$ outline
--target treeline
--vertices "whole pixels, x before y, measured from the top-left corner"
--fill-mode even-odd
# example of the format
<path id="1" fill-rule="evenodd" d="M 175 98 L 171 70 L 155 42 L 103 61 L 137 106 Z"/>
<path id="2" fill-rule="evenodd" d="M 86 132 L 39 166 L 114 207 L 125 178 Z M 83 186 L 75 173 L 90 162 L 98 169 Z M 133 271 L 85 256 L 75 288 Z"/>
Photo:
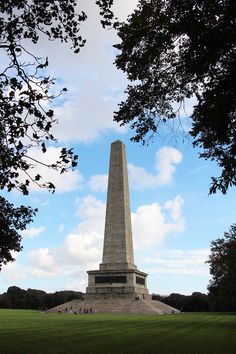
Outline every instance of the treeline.
<path id="1" fill-rule="evenodd" d="M 49 309 L 69 301 L 76 299 L 81 299 L 85 296 L 82 292 L 70 291 L 60 291 L 53 293 L 46 293 L 45 291 L 33 289 L 29 289 L 25 290 L 15 286 L 13 286 L 8 288 L 7 292 L 0 295 L 0 308 L 25 309 L 37 309 L 42 310 Z M 236 311 L 236 307 L 231 303 L 222 297 L 219 299 L 210 293 L 207 295 L 200 292 L 195 292 L 190 295 L 184 295 L 176 293 L 173 293 L 168 296 L 163 296 L 156 294 L 152 294 L 153 300 L 158 300 L 175 308 L 179 309 L 184 312 L 196 312 L 219 311 Z"/>
<path id="2" fill-rule="evenodd" d="M 224 311 L 236 311 L 236 306 L 230 306 L 230 303 L 228 301 L 224 301 L 223 297 L 219 299 L 211 294 L 210 293 L 207 295 L 200 292 L 195 292 L 190 295 L 184 295 L 176 293 L 173 293 L 168 296 L 162 296 L 157 294 L 153 294 L 152 297 L 154 300 L 158 300 L 175 308 L 179 309 L 184 312 L 191 312 Z"/>
<path id="3" fill-rule="evenodd" d="M 0 295 L 0 308 L 25 309 L 38 309 L 43 310 L 52 308 L 56 306 L 75 299 L 82 299 L 84 295 L 82 292 L 70 291 L 60 291 L 53 293 L 46 293 L 45 291 L 33 289 L 29 289 L 25 290 L 15 286 L 13 286 L 8 288 L 7 292 Z"/>

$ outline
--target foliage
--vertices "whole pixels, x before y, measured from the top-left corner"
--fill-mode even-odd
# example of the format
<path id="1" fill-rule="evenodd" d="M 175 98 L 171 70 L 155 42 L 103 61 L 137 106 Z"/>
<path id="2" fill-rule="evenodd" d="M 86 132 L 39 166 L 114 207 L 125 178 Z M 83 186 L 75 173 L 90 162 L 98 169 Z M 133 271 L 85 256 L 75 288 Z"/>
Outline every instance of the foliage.
<path id="1" fill-rule="evenodd" d="M 79 25 L 87 18 L 83 10 L 80 15 L 75 13 L 76 1 L 49 1 L 35 0 L 30 3 L 26 0 L 12 0 L 8 1 L 0 1 L 0 48 L 3 52 L 0 71 L 0 132 L 0 159 L 1 163 L 0 182 L 0 189 L 6 188 L 10 191 L 15 188 L 28 195 L 29 186 L 32 181 L 41 187 L 54 190 L 55 186 L 50 182 L 41 182 L 42 175 L 33 175 L 31 171 L 35 164 L 44 163 L 33 159 L 30 155 L 30 148 L 39 147 L 44 154 L 47 150 L 47 144 L 57 141 L 51 132 L 52 125 L 56 123 L 53 110 L 47 106 L 47 102 L 51 102 L 57 95 L 66 90 L 65 88 L 57 94 L 49 93 L 56 80 L 46 74 L 46 69 L 48 65 L 48 59 L 36 57 L 29 48 L 38 43 L 40 37 L 44 36 L 49 40 L 59 40 L 64 43 L 70 41 L 75 53 L 79 52 L 80 48 L 85 45 L 85 41 L 79 34 Z M 60 159 L 47 167 L 64 172 L 70 167 L 75 167 L 77 158 L 71 149 L 62 148 Z M 20 171 L 24 173 L 25 179 L 19 178 Z"/>
<path id="2" fill-rule="evenodd" d="M 102 18 L 101 21 L 101 23 L 103 27 L 104 28 L 108 26 L 114 25 L 114 14 L 111 9 L 111 8 L 113 4 L 114 0 L 97 0 L 96 3 L 99 6 L 100 10 L 100 14 Z"/>
<path id="3" fill-rule="evenodd" d="M 70 44 L 75 54 L 85 45 L 86 40 L 80 35 L 80 27 L 87 17 L 84 11 L 77 13 L 77 0 L 52 1 L 36 0 L 29 1 L 25 0 L 12 0 L 6 1 L 0 0 L 0 49 L 2 53 L 2 58 L 0 66 L 0 161 L 1 165 L 0 178 L 0 188 L 10 191 L 15 188 L 28 195 L 30 183 L 35 183 L 54 192 L 55 186 L 50 182 L 42 182 L 42 176 L 33 173 L 34 165 L 45 163 L 30 156 L 30 150 L 34 147 L 40 148 L 42 152 L 46 152 L 49 144 L 57 141 L 52 132 L 52 127 L 58 122 L 50 106 L 51 102 L 67 88 L 63 89 L 57 93 L 53 93 L 54 78 L 48 76 L 46 70 L 49 64 L 48 58 L 42 58 L 35 56 L 32 52 L 33 46 L 38 44 L 40 38 L 44 38 L 50 41 L 58 40 Z M 78 157 L 74 154 L 72 149 L 63 148 L 59 159 L 46 167 L 55 169 L 62 173 L 76 166 Z M 100 7 L 101 21 L 104 27 L 110 24 L 114 14 L 110 9 L 114 0 L 94 0 L 95 4 Z"/>
<path id="4" fill-rule="evenodd" d="M 37 210 L 34 210 L 30 207 L 26 207 L 22 205 L 16 208 L 11 204 L 4 198 L 0 196 L 0 258 L 0 271 L 2 266 L 1 265 L 14 260 L 12 253 L 12 251 L 19 252 L 22 248 L 20 243 L 22 238 L 18 231 L 25 229 L 27 224 L 31 221 Z"/>
<path id="5" fill-rule="evenodd" d="M 236 2 L 232 0 L 139 0 L 138 8 L 129 17 L 127 22 L 120 24 L 118 32 L 121 42 L 115 46 L 120 51 L 116 58 L 116 65 L 126 73 L 130 83 L 127 88 L 127 99 L 120 104 L 118 112 L 115 112 L 115 120 L 122 125 L 129 124 L 136 134 L 131 140 L 145 143 L 148 133 L 152 135 L 157 132 L 162 124 L 179 117 L 180 111 L 184 106 L 186 99 L 195 98 L 196 102 L 192 116 L 192 127 L 190 133 L 194 138 L 193 145 L 202 148 L 200 157 L 216 161 L 221 169 L 221 176 L 212 178 L 210 193 L 214 193 L 218 190 L 225 194 L 230 186 L 236 185 L 236 69 Z"/>
<path id="6" fill-rule="evenodd" d="M 79 292 L 71 291 L 61 291 L 53 293 L 46 293 L 45 291 L 33 289 L 29 289 L 25 290 L 15 286 L 13 286 L 8 288 L 7 292 L 0 295 L 0 308 L 25 309 L 48 309 L 69 301 L 76 299 L 80 299 L 83 297 L 83 293 Z"/>
<path id="7" fill-rule="evenodd" d="M 225 232 L 223 237 L 211 242 L 211 252 L 208 262 L 210 266 L 210 274 L 213 276 L 208 287 L 210 299 L 215 309 L 219 311 L 236 311 L 236 224 L 233 224 L 230 228 L 228 232 Z"/>
<path id="8" fill-rule="evenodd" d="M 155 294 L 151 295 L 154 300 L 158 300 L 175 308 L 179 309 L 184 312 L 203 312 L 208 311 L 210 310 L 210 306 L 209 302 L 208 295 L 200 293 L 201 292 L 195 292 L 191 294 L 193 295 L 184 295 L 176 293 L 173 293 L 168 296 L 163 296 Z"/>
<path id="9" fill-rule="evenodd" d="M 46 154 L 49 145 L 57 141 L 51 132 L 57 120 L 51 107 L 52 101 L 66 90 L 65 88 L 55 94 L 53 88 L 56 80 L 47 74 L 47 68 L 49 64 L 48 58 L 42 58 L 33 54 L 33 47 L 38 44 L 40 37 L 51 41 L 58 40 L 62 42 L 69 43 L 75 54 L 85 45 L 85 40 L 80 34 L 80 25 L 87 19 L 84 11 L 77 13 L 77 0 L 55 0 L 51 1 L 39 0 L 0 0 L 0 49 L 1 53 L 0 75 L 0 189 L 11 191 L 15 188 L 26 196 L 29 192 L 31 183 L 35 183 L 40 187 L 55 192 L 55 187 L 51 181 L 44 181 L 42 176 L 34 172 L 35 165 L 43 165 L 62 173 L 77 166 L 78 156 L 74 154 L 73 149 L 63 147 L 57 161 L 47 165 L 43 160 L 37 159 L 31 155 L 32 148 L 36 148 Z M 0 243 L 0 264 L 15 260 L 10 253 L 10 249 L 18 252 L 22 249 L 20 245 L 21 237 L 17 230 L 22 230 L 30 222 L 35 211 L 28 207 L 15 208 L 3 198 L 1 198 L 1 208 Z M 112 18 L 111 7 L 113 0 L 94 1 L 101 9 L 102 25 L 107 26 Z"/>

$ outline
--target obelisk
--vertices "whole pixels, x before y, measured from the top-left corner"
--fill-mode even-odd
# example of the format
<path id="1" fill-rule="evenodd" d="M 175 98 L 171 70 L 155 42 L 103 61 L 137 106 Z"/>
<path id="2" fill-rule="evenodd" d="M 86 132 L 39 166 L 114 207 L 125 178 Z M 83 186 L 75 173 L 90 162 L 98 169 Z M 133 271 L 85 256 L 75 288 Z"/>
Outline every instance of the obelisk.
<path id="1" fill-rule="evenodd" d="M 148 290 L 146 286 L 146 280 L 147 274 L 138 270 L 134 262 L 134 258 L 132 237 L 131 218 L 129 193 L 126 155 L 125 146 L 121 141 L 117 140 L 111 144 L 107 199 L 103 256 L 102 262 L 98 270 L 92 270 L 88 271 L 88 286 L 86 290 L 86 295 L 87 299 L 93 297 L 98 299 L 103 296 L 120 297 L 127 297 L 138 298 L 139 296 L 148 297 Z"/>
<path id="2" fill-rule="evenodd" d="M 125 146 L 121 141 L 117 140 L 111 144 L 110 162 L 106 210 L 105 233 L 104 239 L 103 258 L 102 263 L 99 268 L 103 270 L 108 269 L 138 269 L 134 264 L 133 245 L 132 238 L 131 217 L 130 206 L 128 180 L 127 165 Z"/>
<path id="3" fill-rule="evenodd" d="M 146 281 L 147 274 L 138 270 L 134 263 L 130 207 L 126 156 L 125 147 L 121 141 L 116 141 L 111 144 L 109 175 L 107 198 L 104 242 L 102 263 L 100 265 L 99 270 L 88 270 L 88 284 L 84 300 L 73 300 L 49 310 L 53 312 L 60 310 L 67 313 L 67 309 L 69 308 L 77 313 L 79 307 L 83 311 L 91 310 L 100 313 L 165 314 L 181 313 L 179 311 L 168 305 L 152 299 L 148 292 Z"/>

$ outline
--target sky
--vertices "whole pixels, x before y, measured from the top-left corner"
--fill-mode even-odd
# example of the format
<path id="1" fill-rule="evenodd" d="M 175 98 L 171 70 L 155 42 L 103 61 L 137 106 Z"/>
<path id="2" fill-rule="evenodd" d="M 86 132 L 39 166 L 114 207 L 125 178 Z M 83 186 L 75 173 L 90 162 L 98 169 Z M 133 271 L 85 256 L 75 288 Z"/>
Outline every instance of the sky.
<path id="1" fill-rule="evenodd" d="M 128 168 L 135 263 L 140 271 L 148 272 L 148 284 L 149 292 L 165 295 L 172 293 L 190 294 L 195 291 L 206 292 L 210 280 L 209 265 L 205 263 L 210 253 L 210 242 L 223 235 L 235 221 L 236 192 L 232 188 L 225 196 L 219 193 L 209 196 L 210 177 L 219 175 L 220 171 L 214 162 L 206 161 L 198 157 L 199 151 L 191 146 L 191 140 L 186 133 L 190 125 L 189 117 L 194 100 L 187 102 L 181 117 L 182 128 L 178 130 L 176 122 L 175 133 L 171 134 L 164 128 L 145 146 L 129 141 L 134 133 L 127 127 L 121 127 L 113 121 L 113 114 L 121 100 L 125 98 L 124 92 L 127 82 L 125 75 L 114 66 L 116 52 L 112 45 L 118 42 L 115 31 L 101 29 L 97 10 L 93 2 L 82 0 L 81 6 L 89 16 L 81 30 L 87 41 L 86 45 L 79 54 L 73 54 L 65 44 L 48 42 L 42 38 L 37 48 L 32 49 L 40 55 L 49 57 L 49 74 L 57 78 L 57 88 L 67 87 L 69 91 L 55 101 L 53 108 L 59 121 L 53 132 L 58 139 L 58 144 L 49 147 L 48 152 L 43 158 L 46 163 L 56 158 L 62 146 L 72 147 L 79 156 L 79 163 L 75 171 L 60 175 L 41 166 L 34 169 L 56 185 L 56 191 L 54 195 L 33 185 L 29 196 L 23 196 L 16 192 L 3 194 L 16 205 L 28 205 L 40 209 L 34 220 L 22 234 L 23 252 L 15 253 L 16 261 L 3 266 L 0 276 L 0 293 L 6 292 L 9 286 L 18 286 L 24 289 L 33 288 L 51 292 L 63 290 L 85 291 L 87 284 L 87 270 L 98 269 L 101 262 L 104 232 L 107 179 L 111 143 L 119 138 L 126 146 Z M 138 0 L 116 0 L 114 10 L 119 19 L 123 20 L 136 6 Z M 30 155 L 39 157 L 40 152 L 34 149 Z"/>

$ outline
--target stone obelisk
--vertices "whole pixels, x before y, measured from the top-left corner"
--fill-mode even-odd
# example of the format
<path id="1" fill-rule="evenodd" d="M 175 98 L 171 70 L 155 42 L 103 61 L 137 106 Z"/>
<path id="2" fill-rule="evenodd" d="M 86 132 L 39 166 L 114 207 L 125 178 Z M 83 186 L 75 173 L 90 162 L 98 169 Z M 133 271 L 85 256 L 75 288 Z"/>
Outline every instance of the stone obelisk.
<path id="1" fill-rule="evenodd" d="M 103 260 L 100 269 L 134 269 L 138 268 L 134 264 L 132 235 L 130 205 L 127 168 L 126 153 L 124 144 L 120 141 L 116 141 L 111 144 L 110 162 L 107 199 L 106 214 L 105 230 L 103 254 Z"/>
<path id="2" fill-rule="evenodd" d="M 86 311 L 91 308 L 94 312 L 105 313 L 128 313 L 151 314 L 166 314 L 179 313 L 179 311 L 170 306 L 157 301 L 152 300 L 146 285 L 146 280 L 147 274 L 138 270 L 134 262 L 129 194 L 126 155 L 124 144 L 120 141 L 116 141 L 111 144 L 110 162 L 107 201 L 103 255 L 102 262 L 98 270 L 88 270 L 88 285 L 86 292 L 85 299 L 81 300 L 73 300 L 49 310 L 55 312 L 59 310 L 67 313 L 67 309 L 69 308 L 77 313 L 78 309 Z"/>
<path id="3" fill-rule="evenodd" d="M 86 291 L 87 297 L 94 296 L 109 295 L 113 297 L 131 297 L 148 296 L 148 290 L 146 286 L 146 280 L 147 274 L 139 271 L 134 263 L 133 243 L 132 238 L 131 218 L 129 194 L 127 166 L 125 145 L 119 140 L 112 143 L 111 147 L 109 173 L 107 199 L 105 228 L 103 255 L 103 259 L 99 270 L 94 270 L 88 271 L 89 278 L 88 281 L 88 286 Z"/>

